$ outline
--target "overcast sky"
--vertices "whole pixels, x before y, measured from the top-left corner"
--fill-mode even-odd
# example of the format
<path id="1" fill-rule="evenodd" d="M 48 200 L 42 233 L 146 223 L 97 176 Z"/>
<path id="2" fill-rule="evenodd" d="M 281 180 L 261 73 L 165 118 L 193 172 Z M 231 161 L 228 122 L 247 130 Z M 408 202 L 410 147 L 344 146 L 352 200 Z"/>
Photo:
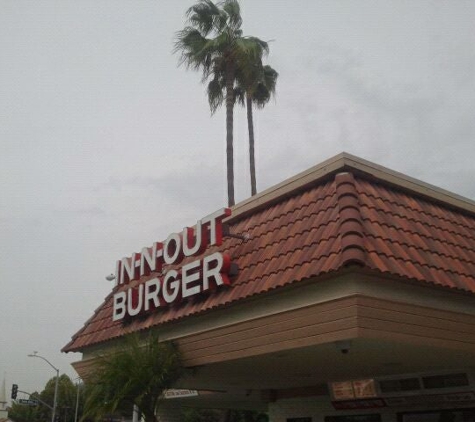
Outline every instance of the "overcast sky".
<path id="1" fill-rule="evenodd" d="M 18 383 L 21 391 L 41 390 L 54 371 L 43 361 L 26 357 L 35 350 L 68 375 L 75 376 L 69 362 L 81 359 L 79 354 L 62 354 L 60 350 L 88 319 L 113 286 L 104 277 L 115 270 L 115 261 L 159 240 L 226 204 L 225 163 L 225 118 L 222 110 L 211 118 L 200 74 L 177 67 L 178 57 L 172 54 L 174 33 L 184 26 L 184 12 L 194 2 L 185 0 L 0 0 L 0 300 L 1 318 L 0 375 L 6 375 L 8 396 L 11 383 Z M 270 41 L 271 51 L 267 61 L 279 72 L 276 100 L 255 114 L 258 190 L 264 189 L 344 151 L 470 198 L 475 199 L 475 47 L 475 1 L 374 0 L 242 0 L 245 33 Z M 241 109 L 235 112 L 235 161 L 237 202 L 250 196 L 245 112 Z"/>

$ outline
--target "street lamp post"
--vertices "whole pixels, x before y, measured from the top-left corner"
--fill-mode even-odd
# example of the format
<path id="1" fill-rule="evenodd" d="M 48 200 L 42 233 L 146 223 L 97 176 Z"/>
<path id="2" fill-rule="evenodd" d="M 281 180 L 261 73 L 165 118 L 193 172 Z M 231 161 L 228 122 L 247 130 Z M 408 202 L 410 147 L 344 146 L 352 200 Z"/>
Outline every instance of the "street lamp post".
<path id="1" fill-rule="evenodd" d="M 37 352 L 32 353 L 34 354 L 29 354 L 28 357 L 34 357 L 39 358 L 43 360 L 49 364 L 56 372 L 55 389 L 54 394 L 54 398 L 52 412 L 52 418 L 51 422 L 55 422 L 56 411 L 57 403 L 58 388 L 59 374 L 59 369 L 57 368 L 52 364 L 47 359 L 42 356 L 38 355 Z"/>
<path id="2" fill-rule="evenodd" d="M 77 391 L 76 400 L 75 415 L 74 422 L 77 422 L 78 420 L 79 401 L 80 391 L 80 387 L 81 385 L 79 380 L 81 380 L 81 377 L 77 377 L 79 378 L 76 378 L 76 385 Z"/>

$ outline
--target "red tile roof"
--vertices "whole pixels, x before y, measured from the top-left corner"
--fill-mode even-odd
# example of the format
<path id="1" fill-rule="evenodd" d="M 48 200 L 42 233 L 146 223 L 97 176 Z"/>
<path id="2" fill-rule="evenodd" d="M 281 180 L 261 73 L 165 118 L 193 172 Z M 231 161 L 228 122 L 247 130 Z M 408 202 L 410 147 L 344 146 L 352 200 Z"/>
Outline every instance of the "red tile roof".
<path id="1" fill-rule="evenodd" d="M 469 291 L 475 293 L 475 216 L 464 214 L 430 201 L 380 185 L 363 180 L 357 180 L 356 185 L 360 203 L 360 212 L 364 227 L 365 249 L 367 255 L 366 266 L 375 270 L 434 284 Z"/>
<path id="2" fill-rule="evenodd" d="M 112 321 L 112 294 L 128 286 L 118 286 L 65 347 L 63 351 L 78 351 L 99 343 L 133 332 L 201 313 L 313 277 L 340 270 L 353 264 L 377 272 L 439 286 L 475 293 L 475 203 L 413 180 L 359 159 L 344 154 L 236 206 L 228 223 L 232 232 L 250 235 L 248 240 L 226 237 L 220 249 L 228 253 L 239 267 L 239 273 L 232 278 L 232 286 L 134 320 L 126 325 L 121 321 Z M 206 253 L 218 248 L 212 247 Z"/>

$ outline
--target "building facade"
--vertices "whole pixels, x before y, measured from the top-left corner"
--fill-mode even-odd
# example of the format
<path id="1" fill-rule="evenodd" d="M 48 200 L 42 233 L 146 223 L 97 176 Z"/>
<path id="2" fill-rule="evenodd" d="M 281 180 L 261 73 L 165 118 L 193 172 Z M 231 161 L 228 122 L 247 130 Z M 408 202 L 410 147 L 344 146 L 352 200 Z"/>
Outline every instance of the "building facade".
<path id="1" fill-rule="evenodd" d="M 177 419 L 181 407 L 237 408 L 267 411 L 272 422 L 348 422 L 475 421 L 475 202 L 350 155 L 343 153 L 247 200 L 199 220 L 193 227 L 174 233 L 118 262 L 116 287 L 62 351 L 83 353 L 83 358 L 73 366 L 81 376 L 88 372 L 97 354 L 111 349 L 126 333 L 158 330 L 161 340 L 175 340 L 183 354 L 187 374 L 176 388 L 193 391 L 167 400 L 164 411 L 168 420 Z"/>

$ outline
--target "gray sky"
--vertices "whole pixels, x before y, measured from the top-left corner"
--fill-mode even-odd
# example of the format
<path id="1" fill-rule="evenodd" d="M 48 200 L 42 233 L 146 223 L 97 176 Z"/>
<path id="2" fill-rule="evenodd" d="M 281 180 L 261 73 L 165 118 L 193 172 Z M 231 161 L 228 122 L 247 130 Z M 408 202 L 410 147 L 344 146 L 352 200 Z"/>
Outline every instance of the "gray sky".
<path id="1" fill-rule="evenodd" d="M 74 375 L 69 363 L 81 359 L 78 354 L 60 354 L 60 350 L 100 304 L 113 285 L 103 278 L 114 270 L 115 261 L 157 241 L 225 205 L 225 118 L 222 110 L 211 118 L 200 74 L 180 68 L 172 52 L 174 32 L 183 27 L 184 12 L 194 2 L 182 0 L 0 0 L 0 299 L 1 319 L 0 376 L 6 373 L 7 386 L 16 381 L 22 391 L 40 389 L 55 372 L 39 359 L 26 358 L 35 349 L 63 372 Z M 272 41 L 268 61 L 279 73 L 276 100 L 255 114 L 257 144 L 258 190 L 262 190 L 343 151 L 353 154 L 462 195 L 475 199 L 475 143 L 475 1 L 353 0 L 242 0 L 244 33 Z M 235 112 L 235 147 L 236 197 L 238 201 L 250 196 L 245 113 L 241 108 Z"/>

